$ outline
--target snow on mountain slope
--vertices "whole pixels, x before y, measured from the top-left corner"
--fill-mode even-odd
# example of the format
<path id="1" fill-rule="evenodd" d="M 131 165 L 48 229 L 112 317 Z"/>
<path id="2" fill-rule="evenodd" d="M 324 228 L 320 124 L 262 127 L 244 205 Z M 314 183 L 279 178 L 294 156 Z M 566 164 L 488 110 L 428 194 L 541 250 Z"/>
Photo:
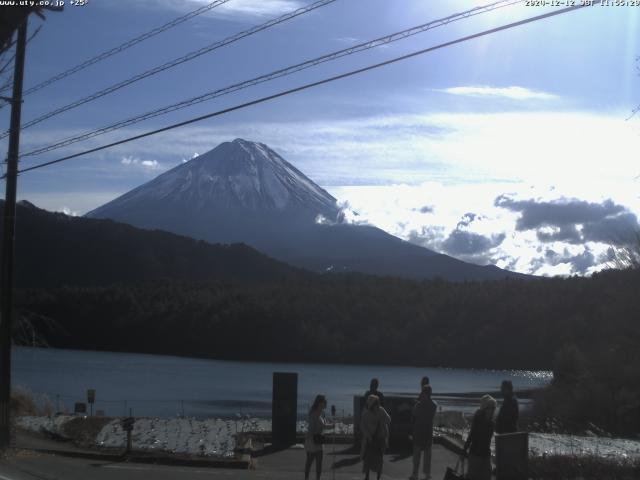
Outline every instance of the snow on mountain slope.
<path id="1" fill-rule="evenodd" d="M 308 212 L 314 219 L 319 213 L 334 219 L 338 213 L 336 199 L 309 179 L 301 172 L 266 145 L 239 139 L 232 142 L 225 142 L 214 149 L 170 170 L 147 183 L 89 213 L 89 217 L 108 217 L 124 209 L 134 208 L 142 202 L 159 201 L 180 204 L 192 210 L 217 210 L 227 208 L 239 209 L 255 212 L 278 212 L 289 211 Z"/>

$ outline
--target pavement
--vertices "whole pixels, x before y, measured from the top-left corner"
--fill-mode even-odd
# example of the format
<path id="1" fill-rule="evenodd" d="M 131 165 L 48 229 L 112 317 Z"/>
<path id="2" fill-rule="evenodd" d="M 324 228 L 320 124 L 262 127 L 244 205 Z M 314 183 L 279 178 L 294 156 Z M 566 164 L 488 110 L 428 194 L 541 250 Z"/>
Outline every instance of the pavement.
<path id="1" fill-rule="evenodd" d="M 213 468 L 208 464 L 195 465 L 142 463 L 134 458 L 128 460 L 116 454 L 102 455 L 98 452 L 79 449 L 70 444 L 40 438 L 18 437 L 14 443 L 16 447 L 0 459 L 0 480 L 84 480 L 88 479 L 103 480 L 114 479 L 135 480 L 151 478 L 160 480 L 169 479 L 200 479 L 204 476 L 231 480 L 262 479 L 287 480 L 304 478 L 305 451 L 295 447 L 274 451 L 264 451 L 255 458 L 254 469 Z M 359 460 L 358 452 L 348 445 L 325 445 L 322 480 L 363 479 L 362 464 Z M 382 479 L 407 479 L 411 473 L 412 463 L 410 453 L 386 453 L 384 460 Z M 434 479 L 443 478 L 447 467 L 456 465 L 458 455 L 442 445 L 434 445 L 432 456 L 432 475 Z M 311 478 L 315 477 L 313 470 Z"/>

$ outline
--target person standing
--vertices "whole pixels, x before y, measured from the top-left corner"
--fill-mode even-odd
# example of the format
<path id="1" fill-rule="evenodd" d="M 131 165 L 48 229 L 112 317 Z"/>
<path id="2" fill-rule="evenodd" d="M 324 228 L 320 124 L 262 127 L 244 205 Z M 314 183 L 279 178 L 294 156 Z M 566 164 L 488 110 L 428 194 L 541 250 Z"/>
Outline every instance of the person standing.
<path id="1" fill-rule="evenodd" d="M 369 396 L 374 394 L 379 400 L 381 406 L 384 406 L 384 395 L 378 390 L 379 386 L 379 381 L 377 378 L 373 378 L 370 382 L 369 390 L 366 391 L 364 395 L 365 403 Z"/>
<path id="2" fill-rule="evenodd" d="M 496 433 L 500 434 L 509 433 L 513 433 L 518 431 L 518 427 L 519 407 L 517 399 L 513 392 L 513 386 L 511 381 L 504 380 L 501 385 L 501 392 L 503 397 L 503 401 L 498 413 L 496 420 Z"/>
<path id="3" fill-rule="evenodd" d="M 367 399 L 367 407 L 364 411 L 361 418 L 361 426 L 363 441 L 363 470 L 365 474 L 365 480 L 369 480 L 370 471 L 372 470 L 377 473 L 377 479 L 379 480 L 382 474 L 383 454 L 388 444 L 389 432 L 389 426 L 391 422 L 391 418 L 384 408 L 380 405 L 380 401 L 378 397 L 374 395 L 370 395 Z"/>
<path id="4" fill-rule="evenodd" d="M 423 384 L 421 393 L 417 403 L 413 408 L 412 415 L 413 455 L 413 471 L 410 480 L 418 480 L 418 476 L 421 454 L 423 454 L 423 470 L 426 480 L 431 479 L 431 458 L 433 438 L 433 425 L 434 419 L 437 409 L 437 405 L 432 399 L 432 387 L 428 384 Z"/>
<path id="5" fill-rule="evenodd" d="M 468 455 L 469 460 L 467 476 L 468 480 L 491 480 L 492 465 L 491 464 L 491 441 L 494 431 L 494 421 L 493 419 L 497 403 L 495 399 L 489 395 L 485 395 L 481 398 L 480 407 L 474 415 L 470 432 L 464 446 L 464 450 Z"/>
<path id="6" fill-rule="evenodd" d="M 305 464 L 305 480 L 309 480 L 310 471 L 314 460 L 316 463 L 316 480 L 320 480 L 322 471 L 323 449 L 324 436 L 323 435 L 324 429 L 328 426 L 324 418 L 323 412 L 327 405 L 327 401 L 324 395 L 317 395 L 308 414 L 308 427 L 305 440 L 306 461 Z"/>

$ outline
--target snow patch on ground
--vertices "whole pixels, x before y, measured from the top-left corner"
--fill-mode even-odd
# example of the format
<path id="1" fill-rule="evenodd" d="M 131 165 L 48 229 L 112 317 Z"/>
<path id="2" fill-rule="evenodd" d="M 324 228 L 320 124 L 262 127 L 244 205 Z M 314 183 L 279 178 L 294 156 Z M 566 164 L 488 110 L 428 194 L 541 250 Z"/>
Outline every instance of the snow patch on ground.
<path id="1" fill-rule="evenodd" d="M 136 418 L 132 434 L 133 449 L 139 451 L 173 453 L 217 457 L 233 457 L 237 437 L 243 437 L 242 433 L 271 431 L 271 421 L 266 419 L 246 418 L 235 420 L 212 419 L 202 420 L 187 418 Z M 40 433 L 46 432 L 58 435 L 63 435 L 64 424 L 75 417 L 66 414 L 54 417 L 21 417 L 16 421 L 19 426 L 29 431 Z M 121 428 L 120 419 L 112 419 L 100 432 L 96 438 L 96 446 L 107 448 L 124 448 L 126 441 L 126 432 Z M 353 429 L 351 424 L 336 423 L 336 433 L 353 434 Z M 298 432 L 306 432 L 307 428 L 306 422 L 297 422 Z"/>
<path id="2" fill-rule="evenodd" d="M 214 419 L 201 420 L 189 418 L 137 418 L 132 433 L 133 446 L 134 450 L 221 457 L 231 457 L 234 453 L 237 435 L 249 432 L 264 432 L 271 431 L 271 421 L 266 419 L 246 418 L 236 420 Z M 640 458 L 640 440 L 594 436 L 576 436 L 561 434 L 529 433 L 530 454 L 536 456 L 553 454 L 568 455 L 590 455 L 613 458 Z M 66 415 L 51 417 L 18 417 L 17 422 L 18 426 L 37 433 L 47 432 L 62 436 L 64 424 L 75 417 Z M 127 437 L 120 424 L 120 419 L 114 419 L 101 430 L 96 439 L 96 446 L 108 448 L 124 448 Z M 466 439 L 468 432 L 468 428 L 436 428 L 436 432 Z M 353 424 L 336 422 L 334 431 L 339 434 L 353 434 Z M 297 424 L 297 431 L 303 433 L 307 431 L 307 423 L 300 420 Z"/>
<path id="3" fill-rule="evenodd" d="M 529 436 L 529 451 L 531 456 L 556 455 L 587 456 L 593 456 L 622 459 L 631 459 L 640 458 L 640 440 L 620 438 L 612 438 L 600 436 L 580 436 L 564 434 L 539 433 L 531 432 Z M 438 432 L 465 440 L 469 432 L 468 428 L 435 428 Z M 492 442 L 492 449 L 495 453 L 495 436 Z"/>

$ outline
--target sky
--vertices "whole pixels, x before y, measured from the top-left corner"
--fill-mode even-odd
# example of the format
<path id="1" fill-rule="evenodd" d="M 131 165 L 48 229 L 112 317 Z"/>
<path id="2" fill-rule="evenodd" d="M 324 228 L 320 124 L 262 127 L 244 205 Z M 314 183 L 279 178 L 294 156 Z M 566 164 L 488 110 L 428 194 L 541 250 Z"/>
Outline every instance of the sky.
<path id="1" fill-rule="evenodd" d="M 484 36 L 311 89 L 21 175 L 17 195 L 45 209 L 81 215 L 222 142 L 239 138 L 266 143 L 336 197 L 351 222 L 372 224 L 413 243 L 465 260 L 537 275 L 588 275 L 608 266 L 610 249 L 623 245 L 639 227 L 640 202 L 640 116 L 632 113 L 640 103 L 640 7 L 609 6 L 589 7 Z M 338 0 L 22 130 L 21 145 L 23 153 L 145 112 L 488 3 L 468 0 Z M 24 98 L 23 123 L 169 61 L 312 3 L 308 0 L 232 0 Z M 47 12 L 45 22 L 32 15 L 29 32 L 40 29 L 28 44 L 25 72 L 25 89 L 209 2 L 204 0 L 89 0 L 84 6 L 66 5 L 63 13 Z M 540 14 L 557 11 L 560 7 L 533 7 L 521 2 L 428 30 L 393 43 L 348 56 L 49 152 L 20 159 L 24 168 L 440 44 Z M 8 128 L 9 108 L 0 109 L 1 128 Z"/>

